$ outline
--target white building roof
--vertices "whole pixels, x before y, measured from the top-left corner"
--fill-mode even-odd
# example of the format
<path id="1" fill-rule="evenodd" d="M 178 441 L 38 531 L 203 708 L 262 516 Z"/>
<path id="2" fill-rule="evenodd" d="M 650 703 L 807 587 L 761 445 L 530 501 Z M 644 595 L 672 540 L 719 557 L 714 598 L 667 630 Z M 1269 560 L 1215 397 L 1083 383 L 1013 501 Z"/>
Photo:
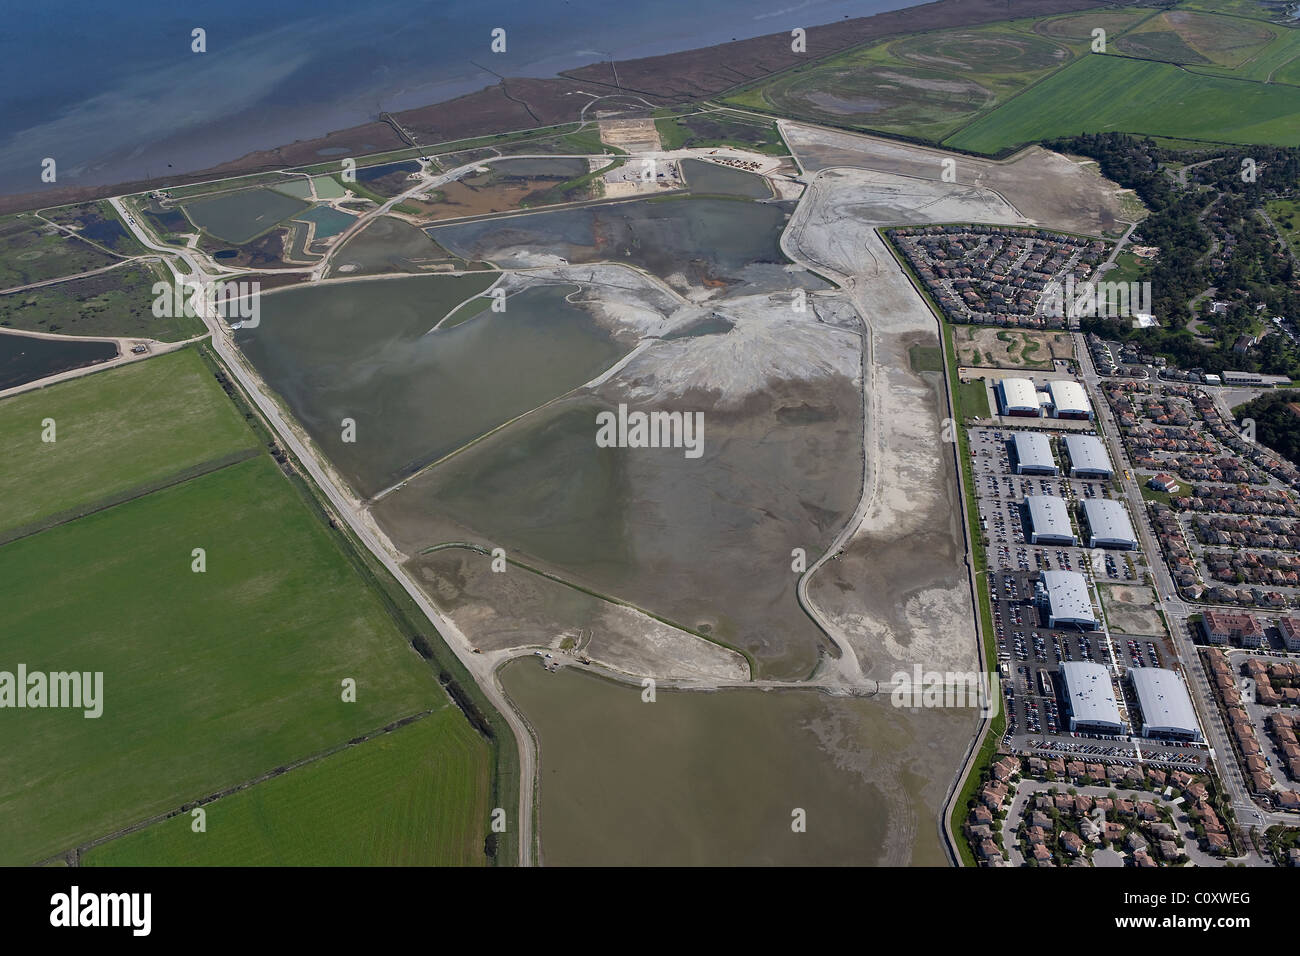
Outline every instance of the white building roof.
<path id="1" fill-rule="evenodd" d="M 1140 667 L 1129 669 L 1128 674 L 1143 716 L 1143 734 L 1147 736 L 1158 736 L 1168 732 L 1200 738 L 1201 733 L 1194 709 L 1184 682 L 1175 671 L 1163 668 Z"/>
<path id="2" fill-rule="evenodd" d="M 1123 728 L 1109 671 L 1103 665 L 1089 661 L 1068 661 L 1059 665 L 1069 703 L 1069 709 L 1074 721 L 1109 727 L 1119 730 Z"/>
<path id="3" fill-rule="evenodd" d="M 1038 432 L 1026 432 L 1016 431 L 1013 438 L 1018 464 L 1022 466 L 1055 468 L 1056 464 L 1048 438 L 1045 434 Z"/>
<path id="4" fill-rule="evenodd" d="M 1040 582 L 1046 593 L 1049 604 L 1049 612 L 1052 618 L 1061 621 L 1078 621 L 1096 623 L 1086 579 L 1081 573 L 1071 571 L 1047 570 L 1040 572 Z"/>
<path id="5" fill-rule="evenodd" d="M 1094 498 L 1084 500 L 1083 507 L 1090 534 L 1094 540 L 1137 545 L 1137 540 L 1127 510 L 1119 500 Z"/>
<path id="6" fill-rule="evenodd" d="M 1108 454 L 1102 441 L 1097 436 L 1069 434 L 1064 438 L 1072 469 L 1113 472 L 1113 469 Z"/>
<path id="7" fill-rule="evenodd" d="M 1031 380 L 1023 378 L 1003 378 L 999 383 L 1002 390 L 1005 409 L 1017 409 L 1033 411 L 1037 411 L 1039 407 L 1035 387 Z"/>
<path id="8" fill-rule="evenodd" d="M 1070 521 L 1066 503 L 1061 497 L 1045 495 L 1025 496 L 1024 502 L 1028 511 L 1031 529 L 1034 534 L 1044 534 L 1074 539 L 1074 533 Z"/>
<path id="9" fill-rule="evenodd" d="M 1091 412 L 1091 405 L 1085 391 L 1081 385 L 1075 381 L 1062 379 L 1060 380 L 1050 380 L 1047 384 L 1053 400 L 1057 415 L 1064 413 L 1076 413 L 1083 414 Z"/>

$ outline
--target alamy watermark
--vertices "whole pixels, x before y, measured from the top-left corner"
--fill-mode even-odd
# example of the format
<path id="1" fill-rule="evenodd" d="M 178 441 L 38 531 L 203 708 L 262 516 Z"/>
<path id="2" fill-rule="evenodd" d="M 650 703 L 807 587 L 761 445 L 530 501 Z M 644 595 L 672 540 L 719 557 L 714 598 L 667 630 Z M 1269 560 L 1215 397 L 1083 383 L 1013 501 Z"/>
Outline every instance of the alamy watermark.
<path id="1" fill-rule="evenodd" d="M 899 671 L 892 676 L 891 703 L 897 708 L 969 708 L 978 710 L 983 718 L 997 715 L 999 707 L 998 679 L 996 674 L 985 672 L 948 672 L 924 671 L 918 662 L 911 673 Z"/>
<path id="2" fill-rule="evenodd" d="M 100 717 L 103 711 L 103 672 L 52 672 L 28 671 L 26 664 L 17 664 L 16 672 L 0 671 L 0 708 L 37 709 L 55 708 L 82 709 L 84 718 L 93 719 Z"/>
<path id="3" fill-rule="evenodd" d="M 629 411 L 626 404 L 619 403 L 618 412 L 602 411 L 596 415 L 597 432 L 596 446 L 602 448 L 682 448 L 687 459 L 700 458 L 703 453 L 703 412 Z"/>
<path id="4" fill-rule="evenodd" d="M 207 285 L 183 279 L 175 283 L 160 281 L 153 285 L 154 300 L 152 306 L 153 315 L 158 318 L 197 317 L 200 313 L 196 301 L 202 301 L 209 311 L 228 322 L 232 328 L 256 328 L 260 323 L 260 303 L 261 293 L 260 280 L 220 280 Z"/>
<path id="5" fill-rule="evenodd" d="M 1151 282 L 1076 282 L 1071 274 L 1063 283 L 1056 279 L 1048 283 L 1039 304 L 1039 314 L 1057 317 L 1129 317 L 1152 314 Z"/>

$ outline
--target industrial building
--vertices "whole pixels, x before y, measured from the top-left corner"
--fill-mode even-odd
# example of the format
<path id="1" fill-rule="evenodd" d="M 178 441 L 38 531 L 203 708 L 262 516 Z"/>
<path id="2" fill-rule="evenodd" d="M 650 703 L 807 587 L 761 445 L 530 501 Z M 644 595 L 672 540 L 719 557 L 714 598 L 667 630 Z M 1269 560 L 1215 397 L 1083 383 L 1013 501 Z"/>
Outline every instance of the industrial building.
<path id="1" fill-rule="evenodd" d="M 1053 416 L 1059 419 L 1077 419 L 1086 420 L 1092 418 L 1092 408 L 1083 386 L 1073 380 L 1057 379 L 1047 383 L 1053 406 Z"/>
<path id="2" fill-rule="evenodd" d="M 1052 628 L 1069 627 L 1084 630 L 1096 630 L 1097 624 L 1086 579 L 1080 572 L 1053 570 L 1041 572 L 1036 587 L 1036 602 L 1048 617 L 1048 626 Z"/>
<path id="3" fill-rule="evenodd" d="M 1113 469 L 1108 454 L 1102 441 L 1097 436 L 1069 434 L 1064 440 L 1070 463 L 1069 473 L 1072 477 L 1110 479 L 1113 475 Z"/>
<path id="4" fill-rule="evenodd" d="M 1088 529 L 1089 547 L 1137 550 L 1138 542 L 1127 509 L 1122 502 L 1112 499 L 1086 499 L 1083 503 L 1084 514 Z"/>
<path id="5" fill-rule="evenodd" d="M 1061 664 L 1060 669 L 1064 687 L 1064 705 L 1069 718 L 1070 731 L 1108 734 L 1122 734 L 1124 729 L 1109 671 L 1103 665 L 1089 661 L 1069 661 Z"/>
<path id="6" fill-rule="evenodd" d="M 1201 741 L 1202 735 L 1187 688 L 1177 672 L 1163 668 L 1139 667 L 1128 670 L 1128 676 L 1141 713 L 1142 736 L 1162 739 L 1175 738 L 1180 740 Z"/>
<path id="7" fill-rule="evenodd" d="M 1029 527 L 1029 541 L 1034 544 L 1042 544 L 1074 546 L 1078 543 L 1072 527 L 1066 502 L 1062 498 L 1048 495 L 1032 495 L 1024 497 L 1024 506 L 1027 512 Z"/>
<path id="8" fill-rule="evenodd" d="M 1047 436 L 1039 432 L 1015 432 L 1013 440 L 1016 461 L 1015 470 L 1017 474 L 1035 474 L 1057 476 L 1060 470 L 1057 465 Z"/>
<path id="9" fill-rule="evenodd" d="M 1035 388 L 1031 380 L 1020 378 L 1004 378 L 999 381 L 996 390 L 1002 416 L 1040 417 L 1040 408 Z"/>
<path id="10" fill-rule="evenodd" d="M 1237 640 L 1243 647 L 1254 648 L 1261 646 L 1264 636 L 1264 631 L 1257 618 L 1250 614 L 1223 611 L 1211 608 L 1203 611 L 1201 626 L 1207 642 L 1216 645 L 1225 645 L 1231 640 Z"/>

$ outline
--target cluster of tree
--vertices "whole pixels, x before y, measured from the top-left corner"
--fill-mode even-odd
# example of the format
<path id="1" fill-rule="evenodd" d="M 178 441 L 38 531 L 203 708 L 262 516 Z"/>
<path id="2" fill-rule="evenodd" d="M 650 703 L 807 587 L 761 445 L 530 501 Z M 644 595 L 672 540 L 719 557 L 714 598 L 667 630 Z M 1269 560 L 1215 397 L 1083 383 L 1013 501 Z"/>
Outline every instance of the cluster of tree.
<path id="1" fill-rule="evenodd" d="M 1297 412 L 1295 404 L 1299 396 L 1289 394 L 1290 389 L 1265 394 L 1235 409 L 1234 413 L 1240 421 L 1248 418 L 1254 420 L 1256 440 L 1279 453 L 1293 463 L 1300 464 L 1300 416 Z"/>
<path id="2" fill-rule="evenodd" d="M 1173 151 L 1153 141 L 1115 133 L 1097 133 L 1048 143 L 1054 149 L 1095 158 L 1105 176 L 1135 191 L 1151 211 L 1134 235 L 1161 251 L 1146 278 L 1151 283 L 1153 312 L 1161 324 L 1159 328 L 1135 329 L 1114 320 L 1090 320 L 1084 328 L 1110 338 L 1134 342 L 1184 368 L 1202 368 L 1215 371 L 1228 368 L 1294 376 L 1300 374 L 1300 350 L 1287 336 L 1269 335 L 1246 354 L 1232 350 L 1241 335 L 1256 332 L 1262 319 L 1280 315 L 1300 323 L 1300 300 L 1295 265 L 1262 208 L 1267 201 L 1300 189 L 1300 149 L 1267 147 L 1226 147 L 1211 154 Z M 1229 304 L 1226 312 L 1211 313 L 1209 291 Z M 1199 319 L 1197 332 L 1211 343 L 1200 342 L 1186 330 L 1193 319 Z M 1184 184 L 1167 163 L 1184 164 Z"/>

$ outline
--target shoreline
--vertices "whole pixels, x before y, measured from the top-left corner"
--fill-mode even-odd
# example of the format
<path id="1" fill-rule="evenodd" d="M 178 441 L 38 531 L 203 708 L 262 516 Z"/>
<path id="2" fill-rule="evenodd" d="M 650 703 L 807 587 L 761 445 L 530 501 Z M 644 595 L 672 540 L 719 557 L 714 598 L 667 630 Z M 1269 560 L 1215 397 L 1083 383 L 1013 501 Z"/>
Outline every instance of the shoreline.
<path id="1" fill-rule="evenodd" d="M 375 121 L 262 150 L 207 168 L 100 186 L 63 186 L 32 192 L 0 195 L 0 215 L 89 201 L 200 182 L 327 162 L 331 156 L 359 157 L 417 146 L 427 147 L 509 131 L 520 131 L 579 121 L 582 109 L 593 97 L 626 94 L 638 96 L 661 107 L 702 100 L 800 64 L 828 57 L 865 42 L 897 34 L 976 25 L 1007 19 L 1011 12 L 1004 0 L 934 0 L 928 3 L 807 28 L 807 54 L 791 52 L 789 31 L 652 57 L 595 64 L 561 72 L 552 78 L 510 77 L 480 90 L 439 103 L 388 114 Z M 1042 0 L 1032 13 L 1040 16 L 1107 6 L 1107 0 Z M 409 142 L 397 126 L 417 142 Z"/>

